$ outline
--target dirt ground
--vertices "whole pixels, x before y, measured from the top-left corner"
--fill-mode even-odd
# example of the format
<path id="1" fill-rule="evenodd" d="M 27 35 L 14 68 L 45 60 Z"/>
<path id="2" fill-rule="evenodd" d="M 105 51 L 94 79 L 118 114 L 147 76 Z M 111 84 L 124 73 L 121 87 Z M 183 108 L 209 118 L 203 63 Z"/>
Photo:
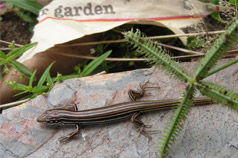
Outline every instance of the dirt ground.
<path id="1" fill-rule="evenodd" d="M 19 18 L 15 13 L 11 12 L 12 13 L 8 13 L 2 16 L 3 20 L 1 21 L 0 22 L 0 39 L 6 41 L 10 42 L 14 41 L 18 44 L 20 44 L 24 45 L 30 43 L 30 40 L 32 36 L 32 34 L 29 30 L 28 23 Z M 6 48 L 8 45 L 0 42 L 0 48 Z"/>

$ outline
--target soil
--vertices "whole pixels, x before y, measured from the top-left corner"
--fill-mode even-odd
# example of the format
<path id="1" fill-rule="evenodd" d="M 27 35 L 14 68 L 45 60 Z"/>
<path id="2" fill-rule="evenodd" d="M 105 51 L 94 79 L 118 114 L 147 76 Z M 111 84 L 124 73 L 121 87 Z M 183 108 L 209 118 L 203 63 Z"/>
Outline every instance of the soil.
<path id="1" fill-rule="evenodd" d="M 5 14 L 1 17 L 3 18 L 1 22 L 0 20 L 0 39 L 6 41 L 10 42 L 15 41 L 17 45 L 18 44 L 24 45 L 30 43 L 30 40 L 32 36 L 32 34 L 29 30 L 29 24 L 18 17 L 14 12 L 10 12 L 10 13 Z M 0 48 L 7 48 L 8 46 L 9 45 L 0 42 Z"/>

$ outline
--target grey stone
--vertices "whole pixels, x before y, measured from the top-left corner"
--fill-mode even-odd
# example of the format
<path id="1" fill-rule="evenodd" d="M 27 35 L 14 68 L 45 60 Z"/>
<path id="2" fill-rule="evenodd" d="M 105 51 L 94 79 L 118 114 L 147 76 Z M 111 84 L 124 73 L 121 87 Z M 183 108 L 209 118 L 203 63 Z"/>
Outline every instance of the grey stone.
<path id="1" fill-rule="evenodd" d="M 137 89 L 141 83 L 149 80 L 149 86 L 159 86 L 161 89 L 147 89 L 146 96 L 141 100 L 152 100 L 178 98 L 182 96 L 186 86 L 183 82 L 179 82 L 160 70 L 153 68 L 117 73 L 68 80 L 56 85 L 54 89 L 47 95 L 38 97 L 28 102 L 21 105 L 4 111 L 0 119 L 0 157 L 7 157 L 50 158 L 64 157 L 77 158 L 143 158 L 155 158 L 159 157 L 158 148 L 160 140 L 173 114 L 173 110 L 169 111 L 156 112 L 145 114 L 141 117 L 144 123 L 152 126 L 152 130 L 158 130 L 158 133 L 151 135 L 153 140 L 149 141 L 145 136 L 138 136 L 137 128 L 129 121 L 108 124 L 92 127 L 86 127 L 81 129 L 81 133 L 68 143 L 60 144 L 57 139 L 71 132 L 76 128 L 73 126 L 47 126 L 36 122 L 36 118 L 45 110 L 53 107 L 66 105 L 75 102 L 80 110 L 105 106 L 118 103 L 130 101 L 127 92 L 130 89 Z M 215 104 L 206 106 L 193 107 L 184 126 L 177 139 L 173 145 L 167 157 L 178 158 L 206 158 L 210 157 L 223 158 L 236 158 L 238 154 L 238 134 L 237 136 L 238 121 L 237 112 L 220 105 Z M 238 83 L 238 71 L 237 64 L 209 77 L 208 80 L 228 87 L 236 91 Z M 198 63 L 185 63 L 180 65 L 186 66 L 191 75 Z M 219 62 L 218 66 L 231 61 L 231 58 Z"/>

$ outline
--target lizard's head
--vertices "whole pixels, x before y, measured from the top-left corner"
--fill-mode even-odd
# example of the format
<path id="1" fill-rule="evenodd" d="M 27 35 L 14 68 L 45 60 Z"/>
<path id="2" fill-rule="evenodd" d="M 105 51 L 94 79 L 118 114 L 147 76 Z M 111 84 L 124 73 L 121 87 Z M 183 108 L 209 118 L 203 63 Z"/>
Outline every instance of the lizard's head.
<path id="1" fill-rule="evenodd" d="M 57 115 L 58 117 L 58 110 L 48 110 L 46 111 L 37 118 L 37 122 L 43 123 L 54 124 L 58 124 L 59 122 Z"/>

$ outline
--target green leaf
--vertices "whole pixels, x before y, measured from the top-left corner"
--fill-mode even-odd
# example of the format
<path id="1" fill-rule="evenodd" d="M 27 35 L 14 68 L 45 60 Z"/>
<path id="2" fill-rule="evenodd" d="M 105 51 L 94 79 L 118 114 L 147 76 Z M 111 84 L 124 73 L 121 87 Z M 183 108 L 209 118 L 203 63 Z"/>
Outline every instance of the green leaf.
<path id="1" fill-rule="evenodd" d="M 165 50 L 155 42 L 149 39 L 138 30 L 135 33 L 132 31 L 124 33 L 125 39 L 127 39 L 129 41 L 133 48 L 137 48 L 137 51 L 142 54 L 146 56 L 145 57 L 149 58 L 153 64 L 157 64 L 159 66 L 164 70 L 175 77 L 176 78 L 186 82 L 186 80 L 187 82 L 190 78 L 184 69 L 178 65 L 176 61 L 171 59 L 171 58 Z"/>
<path id="2" fill-rule="evenodd" d="M 56 82 L 61 82 L 65 80 L 79 77 L 78 74 L 72 74 L 70 75 L 65 75 L 54 78 L 52 79 Z"/>
<path id="3" fill-rule="evenodd" d="M 23 54 L 23 53 L 36 45 L 37 45 L 37 42 L 33 42 L 35 43 L 31 43 L 23 46 L 19 48 L 15 49 L 8 54 L 6 55 L 8 60 L 10 61 L 18 57 Z"/>
<path id="4" fill-rule="evenodd" d="M 221 0 L 209 0 L 210 3 L 217 5 L 219 5 L 220 1 Z"/>
<path id="5" fill-rule="evenodd" d="M 32 87 L 33 83 L 33 82 L 35 79 L 35 75 L 37 71 L 36 69 L 31 76 L 30 78 L 28 87 Z"/>
<path id="6" fill-rule="evenodd" d="M 15 90 L 26 91 L 28 90 L 28 86 L 18 83 L 9 81 L 7 81 L 6 84 L 11 87 Z"/>
<path id="7" fill-rule="evenodd" d="M 195 36 L 191 36 L 190 38 L 189 36 L 187 42 L 188 40 L 187 44 L 188 42 L 187 47 L 192 48 L 197 48 L 204 47 L 205 43 L 205 40 L 199 38 Z"/>
<path id="8" fill-rule="evenodd" d="M 201 83 L 197 85 L 197 87 L 203 95 L 205 95 L 211 97 L 213 100 L 223 104 L 223 105 L 227 105 L 229 108 L 233 109 L 238 110 L 238 94 L 230 90 L 225 88 L 220 85 L 214 84 L 215 83 L 205 82 L 201 82 Z"/>
<path id="9" fill-rule="evenodd" d="M 213 12 L 211 15 L 212 18 L 222 23 L 227 23 L 227 22 L 223 20 L 220 16 L 220 13 L 218 12 Z"/>
<path id="10" fill-rule="evenodd" d="M 216 63 L 227 51 L 235 42 L 237 42 L 238 35 L 237 30 L 238 23 L 238 19 L 237 18 L 232 24 L 215 42 L 213 46 L 209 49 L 205 55 L 205 57 L 201 60 L 200 64 L 196 70 L 194 78 L 198 81 L 206 77 L 207 74 L 210 70 Z"/>
<path id="11" fill-rule="evenodd" d="M 26 66 L 16 61 L 12 60 L 13 61 L 10 61 L 11 66 L 12 66 L 18 71 L 29 78 L 31 77 L 32 73 Z"/>
<path id="12" fill-rule="evenodd" d="M 95 70 L 104 60 L 106 58 L 110 55 L 112 51 L 110 50 L 108 51 L 96 59 L 95 59 L 86 66 L 82 73 L 82 76 L 87 76 Z"/>
<path id="13" fill-rule="evenodd" d="M 207 77 L 214 74 L 215 73 L 216 73 L 224 69 L 229 67 L 234 64 L 238 63 L 238 59 L 237 59 L 233 60 L 233 61 L 223 65 L 218 68 L 207 73 L 206 77 Z"/>
<path id="14" fill-rule="evenodd" d="M 50 75 L 49 73 L 47 76 L 47 82 L 49 85 L 50 86 L 49 89 L 52 89 L 54 86 L 53 80 Z"/>
<path id="15" fill-rule="evenodd" d="M 24 91 L 18 93 L 14 95 L 13 96 L 15 97 L 26 93 L 30 93 L 29 92 L 28 90 Z"/>
<path id="16" fill-rule="evenodd" d="M 8 63 L 9 62 L 5 60 L 5 61 L 0 62 L 0 66 L 2 66 Z"/>
<path id="17" fill-rule="evenodd" d="M 7 46 L 12 50 L 15 48 L 15 43 L 16 45 L 15 41 L 12 41 L 10 45 Z"/>
<path id="18" fill-rule="evenodd" d="M 1 51 L 0 52 L 0 58 L 1 58 L 5 59 L 6 57 L 5 53 Z"/>
<path id="19" fill-rule="evenodd" d="M 238 6 L 238 0 L 230 0 L 229 2 L 230 4 Z"/>
<path id="20" fill-rule="evenodd" d="M 32 23 L 37 23 L 36 19 L 32 17 L 32 16 L 25 13 L 21 11 L 15 11 L 16 14 L 22 19 L 27 22 Z"/>
<path id="21" fill-rule="evenodd" d="M 165 134 L 162 139 L 163 139 L 160 148 L 160 157 L 162 158 L 167 151 L 168 153 L 168 151 L 172 144 L 176 139 L 176 138 L 179 133 L 180 129 L 182 129 L 183 124 L 186 119 L 189 112 L 193 104 L 193 98 L 195 91 L 195 90 L 194 86 L 189 86 L 187 89 L 186 93 L 185 93 L 183 98 L 175 113 L 167 130 L 166 136 Z"/>
<path id="22" fill-rule="evenodd" d="M 5 1 L 11 3 L 20 8 L 24 9 L 33 13 L 36 15 L 38 15 L 40 9 L 43 8 L 43 5 L 40 4 L 32 0 L 7 0 Z"/>
<path id="23" fill-rule="evenodd" d="M 27 95 L 21 98 L 20 100 L 29 99 L 27 98 L 32 99 L 34 98 L 38 95 L 35 94 L 31 94 Z"/>
<path id="24" fill-rule="evenodd" d="M 42 86 L 45 81 L 46 81 L 47 75 L 48 75 L 51 68 L 55 62 L 55 61 L 51 63 L 44 72 L 41 77 L 37 85 L 38 86 Z"/>
<path id="25" fill-rule="evenodd" d="M 46 86 L 36 86 L 32 88 L 32 92 L 38 94 L 40 94 L 48 90 L 48 87 Z"/>

